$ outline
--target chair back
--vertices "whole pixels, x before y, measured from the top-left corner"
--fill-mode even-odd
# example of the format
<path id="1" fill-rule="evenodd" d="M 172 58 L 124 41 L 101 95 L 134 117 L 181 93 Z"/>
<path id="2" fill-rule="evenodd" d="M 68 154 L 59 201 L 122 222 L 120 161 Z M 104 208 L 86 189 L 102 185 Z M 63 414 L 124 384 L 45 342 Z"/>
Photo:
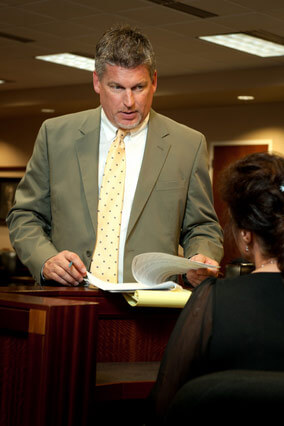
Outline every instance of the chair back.
<path id="1" fill-rule="evenodd" d="M 199 377 L 188 382 L 178 391 L 170 407 L 166 416 L 166 425 L 183 425 L 190 424 L 194 421 L 213 420 L 218 421 L 218 425 L 222 424 L 227 425 L 240 423 L 245 424 L 248 420 L 258 421 L 278 419 L 283 414 L 284 404 L 284 372 L 266 371 L 231 370 L 213 373 Z"/>

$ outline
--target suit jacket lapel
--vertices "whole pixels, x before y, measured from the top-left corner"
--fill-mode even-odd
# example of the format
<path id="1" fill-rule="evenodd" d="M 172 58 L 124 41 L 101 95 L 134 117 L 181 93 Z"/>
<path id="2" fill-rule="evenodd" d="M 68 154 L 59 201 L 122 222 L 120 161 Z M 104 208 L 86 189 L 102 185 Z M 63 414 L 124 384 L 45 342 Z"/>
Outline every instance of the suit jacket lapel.
<path id="1" fill-rule="evenodd" d="M 151 111 L 149 125 L 145 150 L 142 164 L 132 208 L 128 226 L 127 237 L 129 236 L 139 217 L 150 195 L 157 180 L 169 152 L 171 145 L 166 137 L 169 135 L 169 131 L 165 127 L 161 127 L 157 114 L 153 111 Z"/>
<path id="2" fill-rule="evenodd" d="M 94 230 L 96 233 L 97 223 L 97 215 L 98 193 L 98 172 L 99 150 L 100 122 L 100 107 L 93 112 L 96 113 L 83 124 L 80 129 L 81 136 L 77 140 L 75 145 L 79 164 L 82 181 L 85 194 Z"/>

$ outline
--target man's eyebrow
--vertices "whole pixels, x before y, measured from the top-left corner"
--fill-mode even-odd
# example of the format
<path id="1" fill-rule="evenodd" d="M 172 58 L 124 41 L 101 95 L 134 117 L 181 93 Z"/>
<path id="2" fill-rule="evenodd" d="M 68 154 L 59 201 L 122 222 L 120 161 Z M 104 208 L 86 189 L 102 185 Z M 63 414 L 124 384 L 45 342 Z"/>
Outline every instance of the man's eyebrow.
<path id="1" fill-rule="evenodd" d="M 147 85 L 148 82 L 146 81 L 148 80 L 141 80 L 141 81 L 137 83 L 132 87 L 140 86 L 138 85 L 144 85 L 142 86 Z"/>
<path id="2" fill-rule="evenodd" d="M 119 83 L 115 81 L 110 81 L 106 84 L 110 85 L 114 85 L 121 86 L 122 87 L 121 83 Z"/>
<path id="3" fill-rule="evenodd" d="M 147 80 L 142 80 L 138 82 L 131 87 L 131 89 L 132 89 L 138 86 L 146 86 L 147 84 Z M 122 84 L 116 81 L 112 81 L 112 80 L 107 83 L 108 86 L 114 86 L 112 85 L 118 86 L 124 88 L 126 87 Z"/>

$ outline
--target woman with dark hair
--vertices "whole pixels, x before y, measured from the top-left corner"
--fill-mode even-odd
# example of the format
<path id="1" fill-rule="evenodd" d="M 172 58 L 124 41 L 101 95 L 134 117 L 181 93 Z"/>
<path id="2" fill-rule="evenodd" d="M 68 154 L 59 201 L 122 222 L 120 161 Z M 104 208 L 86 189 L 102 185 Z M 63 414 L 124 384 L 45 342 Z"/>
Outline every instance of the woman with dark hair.
<path id="1" fill-rule="evenodd" d="M 222 176 L 221 194 L 228 207 L 232 230 L 237 245 L 242 256 L 254 264 L 255 268 L 252 273 L 228 279 L 207 278 L 199 287 L 194 290 L 187 304 L 181 313 L 166 349 L 155 386 L 151 395 L 155 416 L 154 424 L 159 424 L 178 390 L 188 381 L 199 376 L 214 372 L 229 370 L 255 370 L 284 371 L 284 192 L 284 157 L 267 153 L 257 153 L 248 156 L 231 165 Z"/>

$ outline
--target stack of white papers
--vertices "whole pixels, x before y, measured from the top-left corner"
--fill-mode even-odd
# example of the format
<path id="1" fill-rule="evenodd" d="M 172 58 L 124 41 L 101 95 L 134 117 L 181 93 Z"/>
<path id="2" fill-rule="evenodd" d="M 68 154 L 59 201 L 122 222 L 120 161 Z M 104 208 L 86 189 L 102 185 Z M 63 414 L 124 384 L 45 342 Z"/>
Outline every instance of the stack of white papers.
<path id="1" fill-rule="evenodd" d="M 206 264 L 177 256 L 161 253 L 154 252 L 141 254 L 134 257 L 132 264 L 132 272 L 134 277 L 137 282 L 133 283 L 108 283 L 97 278 L 89 272 L 88 275 L 88 282 L 90 287 L 96 287 L 106 291 L 117 292 L 133 292 L 137 290 L 170 290 L 181 287 L 176 283 L 168 279 L 172 276 L 185 273 L 191 269 L 207 268 L 214 269 L 218 269 L 218 267 L 208 264 Z"/>

